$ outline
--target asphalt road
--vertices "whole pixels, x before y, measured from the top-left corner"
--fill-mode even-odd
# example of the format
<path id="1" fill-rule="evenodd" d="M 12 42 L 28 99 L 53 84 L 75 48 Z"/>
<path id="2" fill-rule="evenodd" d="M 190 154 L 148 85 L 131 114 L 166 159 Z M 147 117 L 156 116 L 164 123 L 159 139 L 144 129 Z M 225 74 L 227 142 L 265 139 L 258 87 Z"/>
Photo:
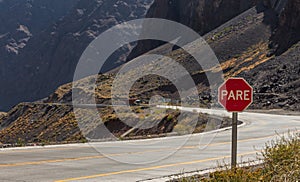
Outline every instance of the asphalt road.
<path id="1" fill-rule="evenodd" d="M 8 149 L 0 149 L 0 181 L 24 181 L 28 182 L 57 181 L 134 181 L 141 180 L 188 171 L 199 170 L 217 166 L 217 160 L 221 163 L 230 161 L 231 137 L 231 129 L 201 134 L 195 134 L 191 136 L 170 137 L 164 138 L 129 141 L 107 142 L 88 144 L 80 144 L 40 147 L 35 147 Z M 238 130 L 238 162 L 258 159 L 255 154 L 260 151 L 266 142 L 289 130 L 295 131 L 300 125 L 300 116 L 291 116 L 244 112 L 238 115 L 240 120 L 246 122 Z M 219 115 L 228 115 L 227 112 L 216 110 L 207 110 L 201 109 L 202 112 L 218 114 Z M 192 108 L 182 108 L 185 110 L 196 111 Z"/>

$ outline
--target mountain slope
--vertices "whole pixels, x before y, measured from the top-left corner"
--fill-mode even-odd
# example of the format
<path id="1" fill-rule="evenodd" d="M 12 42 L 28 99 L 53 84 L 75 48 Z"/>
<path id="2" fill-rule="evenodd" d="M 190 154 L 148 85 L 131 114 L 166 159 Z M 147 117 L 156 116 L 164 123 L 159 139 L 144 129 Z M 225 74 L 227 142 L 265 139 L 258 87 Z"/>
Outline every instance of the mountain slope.
<path id="1" fill-rule="evenodd" d="M 95 39 L 102 32 L 119 23 L 138 18 L 144 17 L 148 8 L 153 0 L 88 0 L 80 0 L 70 11 L 66 16 L 53 24 L 44 31 L 38 36 L 33 37 L 27 42 L 27 46 L 18 52 L 19 55 L 13 59 L 8 67 L 2 67 L 0 83 L 4 89 L 0 91 L 0 99 L 1 101 L 0 110 L 6 110 L 17 103 L 27 101 L 32 101 L 43 98 L 50 94 L 59 86 L 72 80 L 75 68 L 82 53 L 91 41 Z M 108 64 L 106 70 L 122 63 L 125 58 L 119 55 L 127 53 L 130 46 L 130 44 L 111 57 L 112 63 Z"/>
<path id="2" fill-rule="evenodd" d="M 298 42 L 282 54 L 272 59 L 267 62 L 263 63 L 247 72 L 244 72 L 238 75 L 247 79 L 249 82 L 255 89 L 254 99 L 256 100 L 255 104 L 252 108 L 258 109 L 262 108 L 269 109 L 283 109 L 290 110 L 299 111 L 300 107 L 300 77 L 299 79 L 300 71 L 300 42 Z"/>
<path id="3" fill-rule="evenodd" d="M 300 0 L 288 0 L 285 7 L 281 13 L 280 12 L 279 23 L 271 38 L 271 43 L 270 47 L 275 51 L 276 55 L 279 55 L 286 51 L 289 48 L 300 40 L 300 33 L 299 35 L 300 27 Z"/>
<path id="4" fill-rule="evenodd" d="M 188 1 L 182 0 L 156 0 L 151 7 L 148 12 L 146 17 L 151 18 L 163 18 L 178 22 L 183 24 L 191 28 L 195 31 L 202 35 L 216 28 L 222 24 L 246 10 L 256 5 L 258 0 L 252 0 L 248 1 L 242 0 L 202 0 L 204 1 L 196 0 L 192 0 Z M 139 41 L 137 46 L 131 52 L 127 59 L 130 60 L 157 47 L 163 43 L 159 41 L 147 40 L 144 41 Z"/>
<path id="5" fill-rule="evenodd" d="M 196 68 L 191 64 L 193 58 L 181 49 L 165 53 L 181 64 L 189 70 L 198 87 L 200 95 L 202 107 L 209 107 L 211 100 L 209 93 L 209 89 L 206 85 L 205 73 L 223 71 L 226 77 L 241 76 L 247 79 L 255 88 L 253 108 L 266 109 L 276 109 L 299 110 L 299 76 L 300 72 L 299 55 L 299 43 L 288 46 L 286 51 L 282 54 L 277 55 L 270 54 L 269 44 L 272 36 L 281 30 L 277 23 L 282 20 L 279 12 L 266 4 L 256 8 L 252 8 L 222 25 L 204 36 L 205 39 L 215 52 L 221 63 L 221 67 L 213 67 L 208 70 L 203 70 Z M 28 134 L 27 141 L 34 141 L 47 140 L 54 141 L 58 138 L 60 140 L 81 140 L 82 136 L 79 130 L 70 104 L 72 96 L 72 84 L 70 83 L 60 87 L 46 99 L 37 103 L 26 103 L 20 104 L 13 109 L 5 116 L 1 119 L 0 141 L 4 143 L 17 141 L 19 137 L 27 137 L 26 132 L 35 133 L 34 135 Z M 147 102 L 154 95 L 161 95 L 167 98 L 178 100 L 178 94 L 176 88 L 167 80 L 157 76 L 150 75 L 139 80 L 133 85 L 130 94 L 132 98 L 137 98 Z M 79 81 L 79 86 L 75 91 L 81 94 L 91 95 L 94 91 L 90 85 L 97 78 L 96 99 L 97 103 L 110 104 L 111 86 L 114 79 L 115 73 L 111 73 L 88 78 Z M 99 109 L 108 129 L 118 136 L 129 128 L 117 118 L 111 107 Z M 193 41 L 188 47 L 192 51 L 198 51 L 202 46 Z M 173 131 L 161 129 L 174 126 L 162 119 L 162 125 L 159 131 Z M 83 111 L 88 121 L 90 118 L 89 109 L 85 108 Z M 287 18 L 292 20 L 297 18 L 291 12 L 287 14 Z M 143 113 L 143 109 L 134 108 L 132 109 L 138 113 Z M 35 130 L 32 126 L 36 126 L 40 129 Z M 148 131 L 142 134 L 148 134 L 152 131 Z M 169 65 L 164 65 L 165 68 L 169 68 Z M 134 120 L 135 118 L 130 117 L 128 118 Z M 163 49 L 165 47 L 161 47 L 157 49 Z M 48 104 L 50 103 L 60 103 L 58 104 Z M 50 135 L 50 133 L 55 133 L 55 135 Z M 84 102 L 89 104 L 88 100 Z M 279 40 L 278 44 L 282 44 Z"/>
<path id="6" fill-rule="evenodd" d="M 2 0 L 0 3 L 0 18 L 1 22 L 0 33 L 0 61 L 2 65 L 6 63 L 7 64 L 15 57 L 19 54 L 20 50 L 24 48 L 29 40 L 33 37 L 37 36 L 45 29 L 53 23 L 63 17 L 77 2 L 77 0 L 67 0 L 63 1 L 57 0 L 50 1 L 46 0 Z"/>

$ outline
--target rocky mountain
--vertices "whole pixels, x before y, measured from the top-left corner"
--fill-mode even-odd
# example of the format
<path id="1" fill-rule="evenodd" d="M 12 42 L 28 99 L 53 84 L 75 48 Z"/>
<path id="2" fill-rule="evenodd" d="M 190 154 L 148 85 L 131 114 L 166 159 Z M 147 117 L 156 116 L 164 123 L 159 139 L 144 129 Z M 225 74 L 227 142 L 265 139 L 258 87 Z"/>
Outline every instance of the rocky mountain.
<path id="1" fill-rule="evenodd" d="M 146 17 L 153 18 L 163 18 L 178 22 L 183 24 L 191 28 L 195 31 L 202 35 L 216 28 L 227 21 L 238 15 L 244 11 L 256 5 L 259 0 L 192 0 L 188 1 L 182 0 L 156 0 L 151 7 L 148 12 Z M 127 59 L 130 60 L 163 44 L 162 42 L 158 41 L 148 40 L 140 41 L 130 54 Z"/>
<path id="2" fill-rule="evenodd" d="M 24 60 L 21 53 L 33 38 L 39 37 L 42 32 L 55 22 L 64 17 L 77 2 L 77 0 L 65 0 L 67 1 L 55 0 L 51 1 L 45 0 L 2 0 L 0 3 L 0 18 L 1 22 L 0 33 L 0 80 L 4 87 L 9 86 L 13 78 L 15 78 L 19 75 L 24 75 L 19 68 Z M 15 97 L 19 97 L 14 92 L 17 88 L 14 89 L 7 87 L 7 89 L 2 89 L 1 93 L 7 93 L 0 97 L 2 101 L 0 105 L 0 110 L 6 110 L 16 103 Z M 6 97 L 9 97 L 13 99 L 3 99 Z"/>
<path id="3" fill-rule="evenodd" d="M 231 20 L 214 30 L 208 33 L 204 36 L 207 41 L 217 56 L 221 64 L 222 69 L 226 77 L 235 76 L 241 76 L 247 79 L 255 87 L 255 101 L 251 108 L 280 109 L 298 110 L 299 106 L 299 95 L 297 91 L 299 79 L 299 61 L 298 57 L 299 51 L 298 45 L 300 33 L 299 18 L 299 0 L 264 0 L 262 1 L 244 3 L 243 1 L 238 2 L 222 1 L 189 1 L 194 6 L 190 6 L 187 2 L 186 6 L 180 5 L 180 1 L 156 1 L 150 9 L 147 16 L 150 17 L 160 17 L 164 16 L 169 19 L 186 24 L 201 34 L 212 28 L 216 27 L 215 23 L 219 21 L 224 22 L 229 19 Z M 129 60 L 156 47 L 164 43 L 156 41 L 148 40 L 146 41 L 140 41 L 128 57 Z M 248 10 L 237 17 L 235 14 L 240 14 L 245 8 L 256 2 L 256 8 Z M 188 61 L 193 61 L 187 56 L 181 56 L 182 63 L 186 66 Z M 164 6 L 170 2 L 168 11 L 161 11 L 159 7 Z M 210 11 L 201 10 L 200 5 L 207 7 Z M 205 23 L 206 18 L 213 24 Z M 198 78 L 202 74 L 197 74 L 193 76 Z M 200 17 L 205 14 L 205 19 Z M 154 50 L 159 52 L 160 48 Z M 208 7 L 214 7 L 213 10 Z M 236 17 L 232 19 L 229 16 Z M 189 69 L 194 66 L 188 66 Z M 222 11 L 225 6 L 226 10 Z M 227 11 L 231 8 L 232 11 Z"/>
<path id="4" fill-rule="evenodd" d="M 6 110 L 18 103 L 24 101 L 32 101 L 43 98 L 50 94 L 59 86 L 72 80 L 75 68 L 82 53 L 90 42 L 96 38 L 102 32 L 119 23 L 138 18 L 144 17 L 148 8 L 151 4 L 153 0 L 79 0 L 70 10 L 64 17 L 48 26 L 44 31 L 40 32 L 38 36 L 30 36 L 35 32 L 37 28 L 30 29 L 26 25 L 17 27 L 17 31 L 27 35 L 30 39 L 26 37 L 26 46 L 21 50 L 16 50 L 11 46 L 11 50 L 19 55 L 10 61 L 9 65 L 1 67 L 1 73 L 0 84 L 6 89 L 0 90 L 0 99 L 1 101 L 0 110 Z M 112 68 L 122 63 L 126 56 L 119 56 L 129 51 L 130 46 L 121 49 L 119 54 L 117 53 L 111 56 L 112 63 L 107 65 L 106 69 Z M 43 27 L 45 23 L 41 25 L 37 23 L 47 21 L 51 15 L 41 15 L 39 19 L 35 20 L 31 23 L 36 27 Z M 69 1 L 57 1 L 62 7 L 56 8 L 55 11 L 61 11 L 63 6 L 68 4 Z M 47 2 L 51 6 L 55 1 L 43 0 L 38 3 Z M 9 22 L 10 18 L 7 18 L 9 24 L 14 24 Z M 18 40 L 25 39 L 21 36 Z M 46 8 L 45 4 L 40 8 Z M 1 16 L 1 18 L 6 18 L 6 16 Z M 36 2 L 31 0 L 27 2 Z M 36 13 L 32 15 L 37 16 Z"/>
<path id="5" fill-rule="evenodd" d="M 14 57 L 18 55 L 20 50 L 24 48 L 32 37 L 38 36 L 41 32 L 53 23 L 61 18 L 76 4 L 77 0 L 68 0 L 64 1 L 56 0 L 51 1 L 45 0 L 2 0 L 0 3 L 0 18 L 2 24 L 0 28 L 0 60 L 1 64 L 8 64 Z M 3 77 L 3 71 L 2 74 Z"/>
<path id="6" fill-rule="evenodd" d="M 253 108 L 272 108 L 299 111 L 300 107 L 300 97 L 299 93 L 300 83 L 300 63 L 299 59 L 300 51 L 300 33 L 300 20 L 299 22 L 300 0 L 284 0 L 278 1 L 270 0 L 264 2 L 266 6 L 275 11 L 278 16 L 277 23 L 273 28 L 272 34 L 269 40 L 269 44 L 268 46 L 270 50 L 269 54 L 274 56 L 268 61 L 261 64 L 248 72 L 241 73 L 241 76 L 247 78 L 254 87 L 256 91 L 255 98 L 257 101 Z"/>
<path id="7" fill-rule="evenodd" d="M 211 99 L 208 88 L 206 84 L 205 73 L 215 73 L 223 71 L 225 78 L 238 76 L 243 77 L 254 86 L 254 102 L 250 108 L 255 109 L 281 109 L 299 111 L 300 107 L 299 82 L 300 67 L 299 56 L 299 41 L 295 38 L 299 35 L 297 17 L 294 13 L 299 11 L 300 6 L 295 6 L 299 0 L 277 1 L 261 1 L 257 6 L 244 11 L 203 36 L 219 59 L 221 65 L 207 70 L 196 69 L 191 63 L 194 59 L 182 49 L 171 50 L 165 54 L 180 63 L 189 70 L 192 77 L 197 85 L 200 95 L 202 107 L 210 107 Z M 47 98 L 39 102 L 19 104 L 2 117 L 1 122 L 0 139 L 1 143 L 14 143 L 21 137 L 24 141 L 39 142 L 44 140 L 53 141 L 83 140 L 84 138 L 78 127 L 71 104 L 72 95 L 72 83 L 61 86 Z M 150 75 L 139 80 L 132 86 L 130 97 L 147 101 L 154 95 L 161 95 L 167 98 L 178 99 L 177 89 L 167 80 L 157 76 Z M 111 87 L 115 77 L 115 72 L 86 78 L 77 82 L 78 87 L 74 91 L 84 95 L 91 95 L 94 91 L 90 84 L 96 79 L 97 84 L 96 93 L 96 99 L 99 104 L 111 104 Z M 111 107 L 99 108 L 103 122 L 97 125 L 104 126 L 118 137 L 130 128 L 118 119 Z M 185 126 L 177 126 L 174 116 L 170 117 L 165 115 L 160 121 L 160 125 L 152 130 L 137 130 L 135 135 L 146 134 L 153 134 L 153 131 L 166 132 L 175 131 Z M 200 50 L 201 46 L 196 40 L 187 46 L 191 52 Z M 281 31 L 292 32 L 284 41 L 276 37 Z M 92 119 L 88 108 L 83 108 L 82 112 L 88 122 Z M 144 107 L 132 107 L 135 113 L 143 115 Z M 162 16 L 173 11 L 171 7 L 168 11 L 157 10 Z M 201 10 L 194 10 L 195 6 L 189 6 L 190 13 L 194 11 L 201 14 Z M 164 52 L 166 44 L 157 48 L 158 52 Z M 284 47 L 284 52 L 280 53 L 279 49 L 274 49 L 274 44 L 276 48 Z M 155 2 L 151 7 L 154 12 L 156 8 Z M 287 25 L 292 28 L 285 29 L 282 24 Z M 174 5 L 166 3 L 166 8 Z M 180 6 L 184 9 L 189 3 Z M 186 17 L 182 15 L 179 17 L 187 19 L 190 15 Z M 170 68 L 166 63 L 163 68 Z M 129 116 L 130 121 L 136 118 Z M 136 74 L 134 71 L 128 75 Z M 97 126 L 95 122 L 91 126 Z M 193 104 L 192 98 L 189 103 Z"/>
<path id="8" fill-rule="evenodd" d="M 280 3 L 284 5 L 284 8 L 279 13 L 279 22 L 274 33 L 271 38 L 271 42 L 270 47 L 271 48 L 275 51 L 276 55 L 279 55 L 286 51 L 289 48 L 300 40 L 300 33 L 299 35 L 300 27 L 300 1 L 298 0 L 290 0 L 286 1 L 281 0 L 283 1 L 279 1 L 277 6 L 281 4 Z"/>
<path id="9" fill-rule="evenodd" d="M 250 71 L 241 73 L 239 76 L 241 76 L 247 79 L 255 89 L 254 99 L 256 101 L 252 107 L 256 109 L 262 108 L 269 109 L 283 109 L 288 110 L 299 111 L 300 107 L 300 77 L 299 79 L 300 71 L 300 42 L 298 42 L 281 55 L 272 58 L 268 61 L 261 64 Z"/>
<path id="10" fill-rule="evenodd" d="M 299 1 L 283 0 L 257 0 L 247 1 L 243 0 L 239 1 L 224 0 L 218 1 L 202 1 L 196 0 L 187 2 L 179 0 L 162 0 L 160 1 L 154 1 L 146 16 L 150 18 L 163 18 L 179 22 L 186 25 L 202 35 L 210 31 L 246 10 L 256 5 L 259 11 L 265 8 L 269 9 L 267 18 L 265 19 L 265 23 L 270 25 L 273 32 L 269 46 L 271 54 L 279 55 L 286 51 L 291 46 L 299 41 L 299 17 L 299 5 Z M 140 41 L 135 47 L 126 59 L 130 60 L 163 44 L 163 42 L 150 40 Z"/>

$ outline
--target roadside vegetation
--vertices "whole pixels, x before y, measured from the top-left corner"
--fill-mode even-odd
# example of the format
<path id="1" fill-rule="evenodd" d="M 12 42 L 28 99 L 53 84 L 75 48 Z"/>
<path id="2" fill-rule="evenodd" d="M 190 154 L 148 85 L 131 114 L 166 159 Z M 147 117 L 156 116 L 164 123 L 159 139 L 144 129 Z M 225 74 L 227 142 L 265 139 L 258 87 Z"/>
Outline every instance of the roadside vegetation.
<path id="1" fill-rule="evenodd" d="M 213 182 L 255 182 L 259 181 L 264 182 L 264 181 L 281 182 L 291 182 L 300 181 L 300 136 L 295 134 L 290 134 L 286 137 L 281 137 L 274 141 L 267 143 L 265 147 L 261 153 L 257 155 L 258 160 L 262 160 L 264 162 L 262 164 L 250 166 L 251 167 L 239 167 L 235 169 L 231 169 L 230 166 L 221 167 L 215 172 L 205 175 L 198 175 L 190 177 L 183 177 L 185 178 L 170 180 L 173 182 L 192 182 L 196 181 Z"/>

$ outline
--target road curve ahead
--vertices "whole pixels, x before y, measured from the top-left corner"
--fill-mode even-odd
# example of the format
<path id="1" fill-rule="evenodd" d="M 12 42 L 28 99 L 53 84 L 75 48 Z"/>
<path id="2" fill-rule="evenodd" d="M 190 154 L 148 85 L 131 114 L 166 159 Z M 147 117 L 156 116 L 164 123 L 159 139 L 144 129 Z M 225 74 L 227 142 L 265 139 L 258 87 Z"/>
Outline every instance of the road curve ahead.
<path id="1" fill-rule="evenodd" d="M 213 133 L 195 134 L 191 136 L 169 137 L 156 139 L 152 139 L 129 141 L 107 142 L 88 144 L 80 144 L 40 147 L 26 148 L 4 149 L 0 150 L 0 182 L 23 181 L 29 182 L 56 181 L 124 181 L 136 181 L 188 171 L 205 169 L 217 166 L 217 161 L 226 162 L 230 161 L 231 137 L 231 130 L 229 129 Z M 277 137 L 276 133 L 281 134 L 290 130 L 294 131 L 300 127 L 300 116 L 291 116 L 244 112 L 239 115 L 239 119 L 246 123 L 238 128 L 238 161 L 246 161 L 256 159 L 256 153 L 260 151 L 266 142 Z M 219 110 L 211 110 L 191 108 L 178 108 L 183 110 L 196 111 L 220 115 L 229 115 L 227 112 Z M 188 141 L 182 146 L 178 147 L 178 144 L 186 140 Z"/>

